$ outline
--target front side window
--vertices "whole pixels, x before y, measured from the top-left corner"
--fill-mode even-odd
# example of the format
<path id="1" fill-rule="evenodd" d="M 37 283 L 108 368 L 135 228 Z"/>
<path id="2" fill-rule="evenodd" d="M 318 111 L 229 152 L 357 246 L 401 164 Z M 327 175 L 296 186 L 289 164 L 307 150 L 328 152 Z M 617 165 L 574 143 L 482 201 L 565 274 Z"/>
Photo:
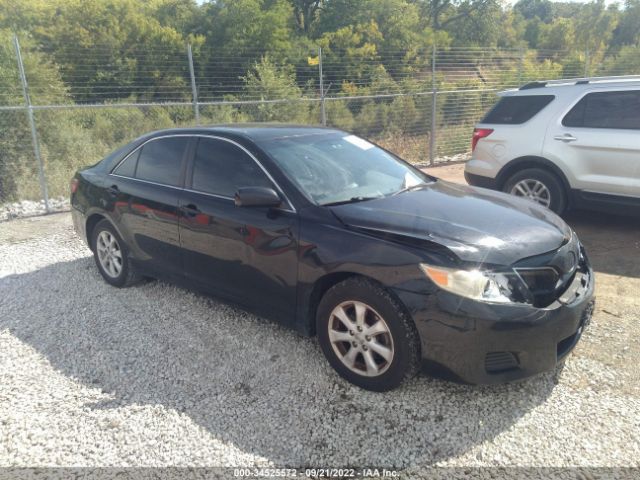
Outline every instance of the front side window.
<path id="1" fill-rule="evenodd" d="M 622 129 L 640 129 L 640 90 L 630 91 L 595 92 L 587 94 L 580 100 L 562 120 L 563 125 L 569 127 Z"/>
<path id="2" fill-rule="evenodd" d="M 135 178 L 171 186 L 179 186 L 180 182 L 181 163 L 188 143 L 188 137 L 167 137 L 150 141 L 142 147 L 139 156 L 136 169 Z"/>
<path id="3" fill-rule="evenodd" d="M 227 141 L 204 137 L 199 139 L 194 160 L 192 178 L 192 190 L 228 197 L 233 197 L 240 187 L 262 187 L 273 188 L 271 181 L 253 159 L 239 147 Z"/>
<path id="4" fill-rule="evenodd" d="M 502 97 L 498 102 L 487 114 L 480 123 L 487 124 L 521 124 L 529 120 L 538 113 L 552 101 L 555 97 L 552 95 L 519 95 L 517 96 L 508 96 Z"/>
<path id="5" fill-rule="evenodd" d="M 291 135 L 257 142 L 274 160 L 283 171 L 300 189 L 309 198 L 317 204 L 326 205 L 360 201 L 396 194 L 432 182 L 431 178 L 408 165 L 382 149 L 358 137 L 340 132 L 328 132 L 323 134 Z"/>

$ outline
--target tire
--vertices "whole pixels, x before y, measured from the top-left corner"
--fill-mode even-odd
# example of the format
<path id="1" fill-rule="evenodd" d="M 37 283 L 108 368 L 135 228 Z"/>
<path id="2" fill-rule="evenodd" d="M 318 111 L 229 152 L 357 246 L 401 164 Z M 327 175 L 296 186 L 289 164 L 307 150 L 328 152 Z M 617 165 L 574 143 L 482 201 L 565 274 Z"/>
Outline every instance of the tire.
<path id="1" fill-rule="evenodd" d="M 141 277 L 135 270 L 130 261 L 128 248 L 120 236 L 110 222 L 106 220 L 102 220 L 96 224 L 91 234 L 91 244 L 94 255 L 94 259 L 100 273 L 106 282 L 117 287 L 126 287 L 134 284 L 140 281 Z M 107 256 L 111 261 L 101 260 L 101 256 L 104 256 L 104 246 L 110 246 L 110 252 Z M 109 239 L 113 239 L 113 243 L 109 243 Z"/>
<path id="2" fill-rule="evenodd" d="M 420 364 L 420 341 L 414 322 L 399 303 L 386 290 L 376 283 L 361 277 L 353 277 L 335 285 L 324 294 L 317 309 L 316 320 L 317 334 L 322 351 L 333 368 L 346 380 L 364 389 L 381 392 L 391 390 L 416 374 Z M 364 311 L 362 326 L 362 331 L 358 331 L 357 310 Z M 346 315 L 351 329 L 335 313 Z M 369 331 L 372 335 L 366 335 L 367 328 L 377 327 Z M 350 368 L 345 362 L 351 363 Z"/>
<path id="3" fill-rule="evenodd" d="M 565 211 L 566 207 L 566 195 L 562 183 L 554 173 L 538 168 L 527 168 L 516 173 L 505 181 L 502 191 L 525 198 L 529 198 L 524 194 L 528 185 L 541 185 L 548 193 L 548 205 L 535 199 L 531 199 L 548 208 L 559 215 Z"/>

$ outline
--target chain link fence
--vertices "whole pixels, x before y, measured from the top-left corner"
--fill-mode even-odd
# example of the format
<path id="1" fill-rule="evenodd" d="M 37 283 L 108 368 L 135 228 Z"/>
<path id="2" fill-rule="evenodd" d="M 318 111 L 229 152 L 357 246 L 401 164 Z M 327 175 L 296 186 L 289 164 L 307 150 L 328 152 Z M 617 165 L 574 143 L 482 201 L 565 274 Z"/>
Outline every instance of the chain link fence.
<path id="1" fill-rule="evenodd" d="M 96 162 L 108 152 L 145 132 L 167 127 L 250 122 L 276 122 L 326 125 L 341 128 L 371 139 L 412 162 L 422 164 L 467 159 L 473 126 L 496 101 L 496 92 L 535 80 L 582 77 L 602 73 L 604 66 L 590 64 L 589 55 L 556 51 L 498 50 L 475 47 L 434 49 L 406 60 L 406 52 L 388 53 L 365 60 L 334 54 L 324 57 L 321 50 L 307 52 L 298 63 L 274 62 L 265 56 L 218 57 L 211 63 L 189 46 L 182 52 L 148 51 L 132 60 L 101 49 L 71 51 L 73 66 L 56 66 L 46 47 L 29 45 L 22 50 L 16 37 L 13 42 L 0 46 L 0 220 L 19 215 L 65 208 L 69 181 L 76 169 Z M 608 74 L 626 74 L 623 66 Z"/>

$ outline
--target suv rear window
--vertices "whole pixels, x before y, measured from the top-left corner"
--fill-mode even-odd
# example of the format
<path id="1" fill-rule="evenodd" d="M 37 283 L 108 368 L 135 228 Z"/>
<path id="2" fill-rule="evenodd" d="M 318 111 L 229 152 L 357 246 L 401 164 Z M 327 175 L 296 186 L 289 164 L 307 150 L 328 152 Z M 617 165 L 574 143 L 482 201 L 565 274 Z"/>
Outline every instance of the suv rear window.
<path id="1" fill-rule="evenodd" d="M 615 91 L 611 92 L 600 92 L 587 94 L 580 100 L 562 120 L 562 125 L 571 127 L 626 129 L 640 129 L 640 91 Z"/>
<path id="2" fill-rule="evenodd" d="M 521 124 L 527 121 L 537 114 L 556 97 L 552 95 L 530 95 L 526 96 L 522 96 L 510 96 L 502 97 L 498 102 L 487 114 L 480 123 L 495 124 Z"/>

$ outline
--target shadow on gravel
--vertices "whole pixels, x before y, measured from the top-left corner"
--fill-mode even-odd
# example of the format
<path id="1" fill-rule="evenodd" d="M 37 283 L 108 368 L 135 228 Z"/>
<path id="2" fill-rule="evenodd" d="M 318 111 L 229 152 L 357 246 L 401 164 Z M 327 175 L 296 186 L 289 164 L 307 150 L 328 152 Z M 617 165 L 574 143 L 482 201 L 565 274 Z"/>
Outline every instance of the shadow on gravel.
<path id="1" fill-rule="evenodd" d="M 303 338 L 284 328 L 213 300 L 157 281 L 122 290 L 108 286 L 101 280 L 90 258 L 55 264 L 31 273 L 0 279 L 0 297 L 9 308 L 0 320 L 0 329 L 8 329 L 13 335 L 42 354 L 55 369 L 89 387 L 109 393 L 110 400 L 85 406 L 94 409 L 117 409 L 132 405 L 159 405 L 185 414 L 219 441 L 231 443 L 243 451 L 272 461 L 276 467 L 299 466 L 335 467 L 352 465 L 402 468 L 430 464 L 466 453 L 473 446 L 494 438 L 547 399 L 554 387 L 554 375 L 548 374 L 517 384 L 488 387 L 472 387 L 436 380 L 423 375 L 396 391 L 384 394 L 368 393 L 344 382 L 328 367 L 314 339 Z M 216 458 L 201 459 L 197 462 L 220 463 Z M 161 428 L 166 425 L 160 417 L 153 428 Z"/>
<path id="2" fill-rule="evenodd" d="M 640 217 L 625 217 L 596 212 L 572 211 L 565 215 L 564 219 L 577 233 L 586 250 L 595 271 L 603 273 L 628 277 L 640 278 L 640 264 L 637 260 L 640 256 Z"/>

